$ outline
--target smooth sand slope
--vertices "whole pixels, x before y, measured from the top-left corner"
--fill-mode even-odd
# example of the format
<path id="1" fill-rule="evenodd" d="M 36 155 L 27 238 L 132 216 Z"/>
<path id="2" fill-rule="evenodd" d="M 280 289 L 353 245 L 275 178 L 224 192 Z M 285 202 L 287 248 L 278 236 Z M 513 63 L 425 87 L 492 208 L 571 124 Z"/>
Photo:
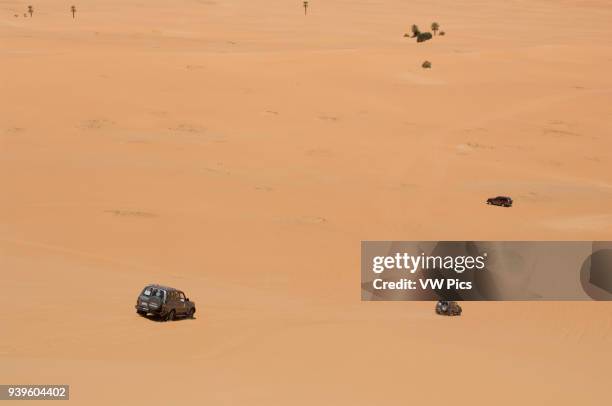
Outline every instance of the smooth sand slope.
<path id="1" fill-rule="evenodd" d="M 466 303 L 460 319 L 435 318 L 431 303 L 360 303 L 359 246 L 360 240 L 612 239 L 612 9 L 610 1 L 360 1 L 312 0 L 307 18 L 299 1 L 264 0 L 194 1 L 81 1 L 74 21 L 66 4 L 45 0 L 34 3 L 34 18 L 23 18 L 28 3 L 0 2 L 0 383 L 70 383 L 74 405 L 126 404 L 279 405 L 533 404 L 602 405 L 609 395 L 612 336 L 612 306 L 607 303 Z M 195 320 L 159 324 L 136 316 L 133 307 L 138 290 L 152 281 L 184 288 L 200 309 Z M 413 22 L 425 27 L 437 20 L 448 35 L 423 44 L 402 37 Z M 511 210 L 485 206 L 484 199 L 497 194 L 510 194 L 517 204 Z M 433 69 L 420 69 L 424 59 L 432 61 Z"/>

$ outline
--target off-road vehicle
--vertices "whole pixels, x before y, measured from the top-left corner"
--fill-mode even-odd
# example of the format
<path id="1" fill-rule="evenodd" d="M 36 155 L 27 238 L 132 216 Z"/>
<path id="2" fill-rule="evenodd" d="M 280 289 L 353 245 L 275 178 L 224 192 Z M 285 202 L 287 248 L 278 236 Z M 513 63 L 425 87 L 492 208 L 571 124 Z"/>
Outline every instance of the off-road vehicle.
<path id="1" fill-rule="evenodd" d="M 513 201 L 510 197 L 504 196 L 496 196 L 498 197 L 489 198 L 486 203 L 492 205 L 507 207 L 511 207 L 513 203 Z"/>
<path id="2" fill-rule="evenodd" d="M 457 316 L 461 315 L 462 309 L 460 305 L 454 301 L 438 301 L 436 307 L 436 313 L 440 315 Z"/>
<path id="3" fill-rule="evenodd" d="M 189 300 L 182 291 L 169 287 L 153 284 L 145 287 L 138 297 L 135 307 L 138 314 L 142 316 L 149 314 L 159 317 L 167 321 L 175 319 L 175 317 L 180 316 L 192 318 L 196 311 L 195 303 Z"/>

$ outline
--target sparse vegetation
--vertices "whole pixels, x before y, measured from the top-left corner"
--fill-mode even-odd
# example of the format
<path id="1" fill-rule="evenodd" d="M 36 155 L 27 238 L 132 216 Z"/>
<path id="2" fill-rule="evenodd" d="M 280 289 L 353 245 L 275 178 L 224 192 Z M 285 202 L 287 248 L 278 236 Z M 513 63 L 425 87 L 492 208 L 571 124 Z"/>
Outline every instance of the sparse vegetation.
<path id="1" fill-rule="evenodd" d="M 429 32 L 425 32 L 423 33 L 419 33 L 417 37 L 417 42 L 423 42 L 432 39 L 432 34 Z"/>
<path id="2" fill-rule="evenodd" d="M 29 5 L 28 8 L 28 12 L 30 15 L 31 18 L 32 16 L 34 11 L 33 6 Z"/>
<path id="3" fill-rule="evenodd" d="M 431 25 L 431 29 L 434 34 L 435 35 L 436 35 L 438 30 L 439 30 L 440 26 L 437 22 L 433 22 Z"/>
<path id="4" fill-rule="evenodd" d="M 411 27 L 411 35 L 407 33 L 404 34 L 404 37 L 408 37 L 417 38 L 417 42 L 423 42 L 428 40 L 437 35 L 445 35 L 445 31 L 440 31 L 440 24 L 434 21 L 431 25 L 431 32 L 423 32 L 419 29 L 418 25 L 414 24 Z M 433 31 L 433 36 L 432 34 Z"/>
<path id="5" fill-rule="evenodd" d="M 424 61 L 422 65 L 422 68 L 429 69 L 430 69 L 432 65 L 431 62 L 427 61 Z"/>

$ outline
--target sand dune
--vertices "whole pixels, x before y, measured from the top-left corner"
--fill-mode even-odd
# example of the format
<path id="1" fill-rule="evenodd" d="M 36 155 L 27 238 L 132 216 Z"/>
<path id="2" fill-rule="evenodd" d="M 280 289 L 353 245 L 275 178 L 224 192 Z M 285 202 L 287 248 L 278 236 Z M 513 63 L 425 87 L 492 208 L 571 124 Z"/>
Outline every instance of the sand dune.
<path id="1" fill-rule="evenodd" d="M 606 400 L 612 337 L 612 308 L 606 303 L 466 303 L 461 319 L 436 319 L 430 303 L 360 303 L 359 298 L 359 249 L 361 240 L 610 239 L 612 232 L 611 110 L 612 100 L 612 10 L 608 1 L 415 1 L 312 1 L 306 18 L 300 1 L 83 1 L 74 20 L 67 4 L 40 0 L 32 18 L 24 18 L 25 3 L 0 0 L 0 307 L 0 383 L 70 383 L 72 403 L 85 405 L 118 404 L 390 404 L 577 404 L 600 405 Z M 132 308 L 139 290 L 152 281 L 183 288 L 199 307 L 197 319 L 161 324 L 138 317 Z M 425 28 L 435 19 L 447 34 L 420 45 L 402 36 L 414 22 Z M 516 206 L 506 211 L 482 204 L 488 196 L 513 195 Z M 423 60 L 432 60 L 432 69 L 421 69 Z"/>

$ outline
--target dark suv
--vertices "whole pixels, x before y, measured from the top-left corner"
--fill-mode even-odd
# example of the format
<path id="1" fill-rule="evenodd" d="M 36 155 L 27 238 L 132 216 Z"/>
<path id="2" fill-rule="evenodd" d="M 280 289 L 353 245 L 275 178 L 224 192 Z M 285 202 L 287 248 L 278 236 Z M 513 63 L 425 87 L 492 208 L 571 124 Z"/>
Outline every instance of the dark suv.
<path id="1" fill-rule="evenodd" d="M 504 196 L 498 196 L 491 198 L 487 199 L 487 204 L 506 207 L 511 207 L 513 203 L 512 199 L 510 197 Z"/>
<path id="2" fill-rule="evenodd" d="M 153 284 L 145 287 L 138 297 L 135 307 L 138 314 L 145 317 L 148 314 L 152 314 L 161 318 L 167 321 L 175 319 L 178 316 L 184 316 L 192 318 L 196 311 L 195 303 L 189 300 L 182 291 L 169 287 Z"/>
<path id="3" fill-rule="evenodd" d="M 436 313 L 440 315 L 456 316 L 460 316 L 462 312 L 462 309 L 460 305 L 454 301 L 438 301 L 436 308 Z"/>

